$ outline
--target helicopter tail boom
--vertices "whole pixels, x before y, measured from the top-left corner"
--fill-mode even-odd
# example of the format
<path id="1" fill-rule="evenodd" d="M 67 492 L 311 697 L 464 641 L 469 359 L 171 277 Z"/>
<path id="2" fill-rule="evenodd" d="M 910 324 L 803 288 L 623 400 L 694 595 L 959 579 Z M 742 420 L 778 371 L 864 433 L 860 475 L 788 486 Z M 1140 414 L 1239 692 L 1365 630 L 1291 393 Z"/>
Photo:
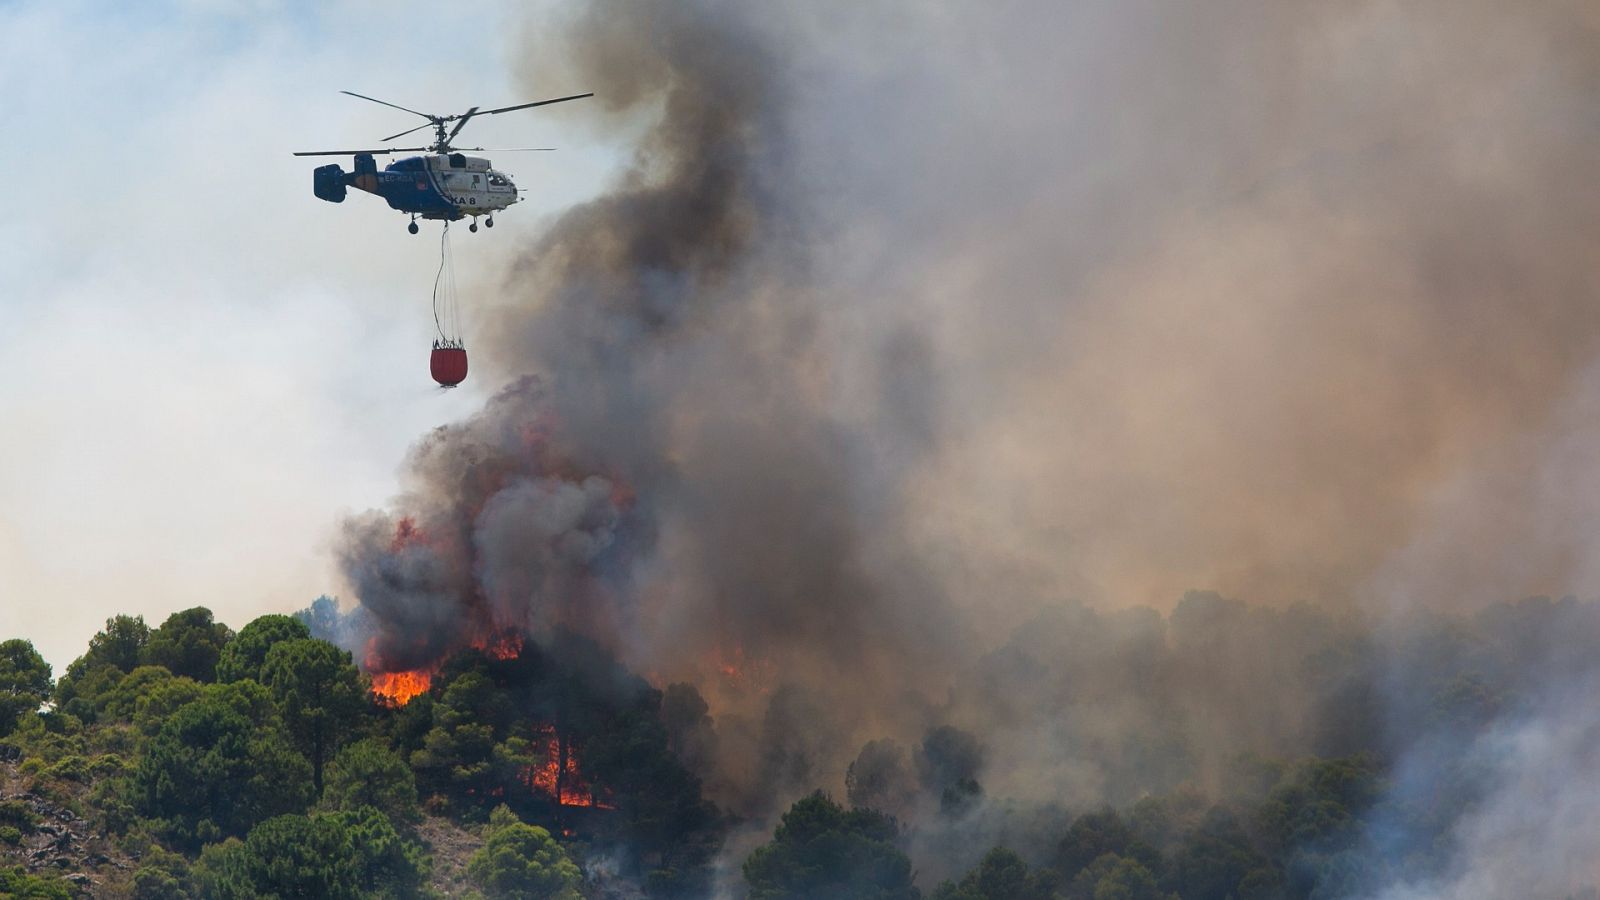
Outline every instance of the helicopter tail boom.
<path id="1" fill-rule="evenodd" d="M 322 166 L 314 170 L 313 192 L 318 198 L 335 203 L 343 202 L 349 186 L 371 193 L 377 193 L 377 168 L 375 159 L 369 154 L 355 154 L 352 172 L 347 173 L 337 164 Z"/>

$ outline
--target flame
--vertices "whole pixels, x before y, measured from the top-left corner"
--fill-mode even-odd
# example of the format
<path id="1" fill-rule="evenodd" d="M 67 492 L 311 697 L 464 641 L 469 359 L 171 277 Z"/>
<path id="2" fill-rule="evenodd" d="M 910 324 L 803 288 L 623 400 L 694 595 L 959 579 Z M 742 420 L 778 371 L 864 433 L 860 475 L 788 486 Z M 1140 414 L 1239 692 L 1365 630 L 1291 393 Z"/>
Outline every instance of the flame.
<path id="1" fill-rule="evenodd" d="M 385 671 L 385 665 L 378 652 L 375 638 L 369 643 L 365 667 L 371 674 L 372 692 L 383 702 L 395 707 L 404 706 L 414 697 L 429 690 L 433 677 L 443 665 L 443 658 L 425 666 L 405 671 Z M 469 645 L 498 660 L 511 660 L 521 655 L 525 638 L 519 633 L 506 630 L 490 637 L 473 639 Z"/>
<path id="2" fill-rule="evenodd" d="M 763 694 L 770 692 L 775 668 L 767 661 L 747 656 L 743 647 L 735 644 L 731 652 L 719 650 L 711 661 L 712 666 L 728 687 L 738 691 L 753 691 Z"/>
<path id="3" fill-rule="evenodd" d="M 408 515 L 401 518 L 396 524 L 395 533 L 391 541 L 390 548 L 390 553 L 397 553 L 412 545 L 428 543 L 428 537 L 424 531 L 416 525 L 414 517 Z"/>
<path id="4" fill-rule="evenodd" d="M 523 778 L 530 788 L 555 799 L 560 806 L 590 807 L 615 810 L 615 806 L 596 798 L 593 788 L 583 777 L 580 770 L 578 756 L 574 748 L 568 745 L 564 772 L 561 760 L 561 741 L 555 726 L 537 723 L 533 728 L 535 742 L 544 752 L 545 761 L 542 765 L 523 770 Z"/>
<path id="5" fill-rule="evenodd" d="M 385 702 L 394 706 L 404 706 L 414 697 L 426 692 L 430 687 L 435 667 L 426 667 L 410 671 L 375 673 L 372 677 L 372 692 Z"/>
<path id="6" fill-rule="evenodd" d="M 475 639 L 471 642 L 471 646 L 482 651 L 487 655 L 498 660 L 508 660 L 520 656 L 524 645 L 524 638 L 520 633 L 512 632 L 502 632 L 492 637 Z"/>
<path id="7" fill-rule="evenodd" d="M 510 661 L 522 657 L 535 616 L 527 604 L 495 602 L 480 584 L 452 584 L 448 579 L 435 587 L 451 587 L 461 594 L 450 601 L 459 615 L 447 626 L 419 636 L 379 623 L 368 643 L 363 669 L 373 675 L 373 692 L 393 704 L 400 705 L 427 689 L 447 658 L 469 646 L 498 661 Z M 395 514 L 387 552 L 392 556 L 423 557 L 448 572 L 468 570 L 476 566 L 476 551 L 447 517 Z M 635 502 L 634 490 L 621 478 L 576 467 L 550 448 L 551 423 L 546 415 L 522 428 L 523 445 L 536 471 L 575 482 L 596 473 L 612 479 L 612 502 L 623 512 Z M 458 511 L 474 521 L 485 504 L 526 468 L 525 461 L 503 455 L 487 459 L 469 469 Z M 583 627 L 590 622 L 587 604 L 573 603 L 542 611 L 555 624 L 584 633 L 610 633 L 606 627 Z"/>

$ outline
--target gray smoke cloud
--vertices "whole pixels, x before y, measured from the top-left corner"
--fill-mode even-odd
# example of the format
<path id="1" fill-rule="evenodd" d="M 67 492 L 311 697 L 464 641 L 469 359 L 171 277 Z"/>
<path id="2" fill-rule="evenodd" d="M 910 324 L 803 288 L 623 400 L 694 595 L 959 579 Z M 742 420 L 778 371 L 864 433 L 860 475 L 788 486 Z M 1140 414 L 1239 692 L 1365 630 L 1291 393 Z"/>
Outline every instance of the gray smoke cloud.
<path id="1" fill-rule="evenodd" d="M 1044 853 L 1049 823 L 1073 810 L 1191 784 L 1218 791 L 1236 754 L 1345 753 L 1376 746 L 1403 772 L 1437 750 L 1404 715 L 1404 696 L 1436 673 L 1394 649 L 1418 607 L 1463 611 L 1534 593 L 1595 592 L 1597 487 L 1586 449 L 1598 416 L 1600 184 L 1600 15 L 1583 2 L 1171 2 L 1112 0 L 963 10 L 906 3 L 763 7 L 699 0 L 672 4 L 596 2 L 528 28 L 523 80 L 597 92 L 591 126 L 637 140 L 634 162 L 606 195 L 560 214 L 511 269 L 474 368 L 510 383 L 476 418 L 431 434 L 414 453 L 396 509 L 352 519 L 339 552 L 386 666 L 422 662 L 489 631 L 575 626 L 657 680 L 696 683 L 717 726 L 706 781 L 716 800 L 756 823 L 817 785 L 844 796 L 850 763 L 901 799 L 924 857 L 964 867 L 982 842 L 950 843 L 954 822 Z M 1529 766 L 1579 774 L 1591 702 L 1519 706 L 1498 735 L 1481 802 L 1448 829 L 1462 849 L 1450 883 L 1485 897 L 1521 883 L 1510 862 L 1595 848 L 1578 836 L 1495 854 L 1547 791 L 1522 779 Z M 981 797 L 905 799 L 892 745 L 908 760 L 941 725 L 979 736 Z M 1550 866 L 1540 889 L 1582 888 L 1579 870 Z"/>
<path id="2" fill-rule="evenodd" d="M 531 378 L 508 384 L 476 417 L 437 429 L 413 449 L 407 465 L 406 491 L 396 500 L 396 511 L 371 511 L 346 521 L 338 555 L 346 577 L 360 602 L 359 624 L 370 633 L 354 648 L 375 671 L 404 671 L 435 663 L 454 650 L 563 626 L 602 636 L 628 630 L 625 573 L 611 576 L 614 557 L 631 555 L 631 542 L 648 541 L 648 529 L 636 525 L 633 502 L 604 472 L 575 463 L 544 425 L 549 408 L 543 388 Z"/>

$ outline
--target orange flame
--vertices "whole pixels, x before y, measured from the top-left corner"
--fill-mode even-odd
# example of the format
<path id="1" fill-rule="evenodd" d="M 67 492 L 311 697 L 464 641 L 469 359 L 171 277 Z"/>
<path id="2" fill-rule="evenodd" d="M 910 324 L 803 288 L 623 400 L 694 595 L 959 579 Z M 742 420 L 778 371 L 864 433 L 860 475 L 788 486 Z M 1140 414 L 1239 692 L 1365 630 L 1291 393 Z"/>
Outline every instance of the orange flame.
<path id="1" fill-rule="evenodd" d="M 487 655 L 498 660 L 508 660 L 520 656 L 524 645 L 524 638 L 520 633 L 512 632 L 503 632 L 493 637 L 485 639 L 481 638 L 472 641 L 471 646 L 482 651 Z"/>
<path id="2" fill-rule="evenodd" d="M 414 697 L 429 690 L 433 677 L 444 663 L 442 659 L 427 666 L 405 671 L 372 671 L 372 692 L 383 702 L 395 707 L 404 706 Z M 471 641 L 471 646 L 498 660 L 511 660 L 521 655 L 524 645 L 524 638 L 520 633 L 507 631 L 488 638 L 478 638 Z M 375 650 L 375 640 L 368 648 L 366 667 L 369 671 L 383 668 L 383 663 Z"/>
<path id="3" fill-rule="evenodd" d="M 390 548 L 390 553 L 397 553 L 412 545 L 427 543 L 428 537 L 416 524 L 414 517 L 408 515 L 401 518 L 396 524 L 395 533 L 391 541 Z"/>
<path id="4" fill-rule="evenodd" d="M 385 702 L 396 707 L 405 705 L 414 697 L 426 692 L 430 687 L 434 669 L 430 667 L 410 671 L 379 673 L 372 675 L 372 691 Z"/>
<path id="5" fill-rule="evenodd" d="M 726 686 L 737 691 L 752 691 L 762 694 L 770 693 L 775 670 L 771 663 L 761 659 L 747 656 L 743 646 L 735 645 L 730 652 L 724 649 L 716 652 L 710 662 L 712 666 L 721 677 Z"/>
<path id="6" fill-rule="evenodd" d="M 593 788 L 581 775 L 577 752 L 568 746 L 564 771 L 561 756 L 561 741 L 554 726 L 537 724 L 533 727 L 535 743 L 544 751 L 544 764 L 523 771 L 523 778 L 530 788 L 555 799 L 560 806 L 587 807 L 614 810 L 615 806 L 596 798 Z"/>

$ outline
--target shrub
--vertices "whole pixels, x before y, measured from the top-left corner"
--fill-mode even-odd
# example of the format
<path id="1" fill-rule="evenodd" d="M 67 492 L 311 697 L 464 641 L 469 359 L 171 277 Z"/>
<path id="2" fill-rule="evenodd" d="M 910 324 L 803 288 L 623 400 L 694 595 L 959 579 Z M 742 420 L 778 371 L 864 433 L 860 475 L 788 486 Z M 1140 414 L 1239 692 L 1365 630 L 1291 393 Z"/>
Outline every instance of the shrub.
<path id="1" fill-rule="evenodd" d="M 31 832 L 37 821 L 37 817 L 24 800 L 9 800 L 0 802 L 0 824 L 6 824 L 18 828 L 24 832 Z"/>
<path id="2" fill-rule="evenodd" d="M 87 780 L 90 767 L 88 761 L 80 755 L 73 754 L 62 757 L 59 761 L 45 769 L 44 773 L 47 777 L 72 781 L 81 783 Z"/>

